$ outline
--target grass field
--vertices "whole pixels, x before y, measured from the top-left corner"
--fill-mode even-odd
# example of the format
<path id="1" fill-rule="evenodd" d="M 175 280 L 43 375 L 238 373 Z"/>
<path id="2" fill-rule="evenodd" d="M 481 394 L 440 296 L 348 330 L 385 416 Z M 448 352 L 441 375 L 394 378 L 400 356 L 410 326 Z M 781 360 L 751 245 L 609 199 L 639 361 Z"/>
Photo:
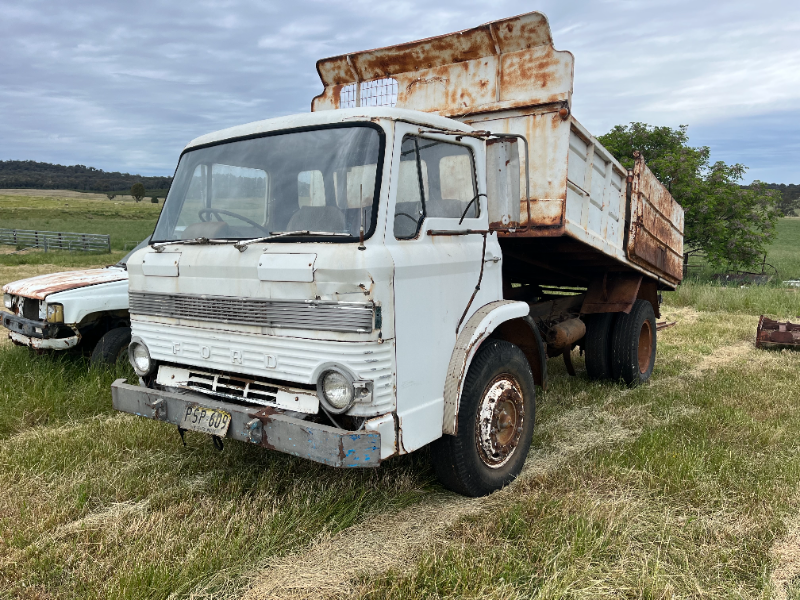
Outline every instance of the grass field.
<path id="1" fill-rule="evenodd" d="M 376 471 L 339 471 L 232 441 L 218 453 L 204 435 L 188 433 L 184 448 L 174 427 L 112 412 L 108 387 L 116 377 L 133 377 L 129 367 L 91 371 L 83 357 L 30 354 L 25 348 L 0 346 L 0 598 L 503 598 L 741 598 L 800 597 L 800 411 L 800 352 L 754 350 L 753 341 L 759 313 L 800 320 L 800 292 L 780 287 L 723 288 L 694 281 L 665 296 L 664 317 L 678 325 L 660 332 L 656 370 L 650 383 L 635 390 L 587 381 L 581 356 L 574 356 L 578 377 L 568 377 L 560 360 L 550 360 L 551 386 L 538 397 L 536 433 L 524 473 L 512 486 L 485 499 L 465 499 L 443 491 L 435 482 L 424 451 L 386 463 Z M 35 253 L 0 257 L 0 282 L 34 271 L 96 264 L 97 256 Z M 791 266 L 800 219 L 781 222 L 781 236 L 774 248 L 778 261 Z"/>
<path id="2" fill-rule="evenodd" d="M 16 190 L 0 190 L 0 222 L 3 228 L 89 233 L 111 234 L 111 249 L 122 250 L 125 245 L 140 241 L 151 234 L 163 203 L 153 204 L 147 199 L 139 203 L 133 202 L 130 196 L 111 200 L 100 194 L 83 194 L 75 192 L 52 191 L 47 195 L 40 195 L 42 191 L 34 190 L 38 195 L 25 194 Z"/>
<path id="3" fill-rule="evenodd" d="M 774 278 L 773 284 L 778 285 L 787 280 L 800 280 L 800 228 L 800 217 L 781 218 L 776 225 L 776 239 L 768 248 L 765 272 Z M 701 260 L 694 258 L 689 263 L 698 267 L 690 273 L 690 279 L 694 282 L 711 282 L 715 271 Z M 751 271 L 760 271 L 761 265 L 751 267 Z"/>

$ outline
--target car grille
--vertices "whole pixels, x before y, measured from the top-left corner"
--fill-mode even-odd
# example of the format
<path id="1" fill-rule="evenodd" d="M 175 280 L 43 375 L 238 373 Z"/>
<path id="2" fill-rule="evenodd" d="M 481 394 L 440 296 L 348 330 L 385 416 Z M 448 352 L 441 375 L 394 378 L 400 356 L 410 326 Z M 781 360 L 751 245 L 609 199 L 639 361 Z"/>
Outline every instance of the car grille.
<path id="1" fill-rule="evenodd" d="M 139 292 L 129 292 L 129 307 L 132 314 L 201 320 L 273 327 L 348 332 L 372 332 L 375 306 L 370 303 L 353 303 L 307 300 L 270 300 L 200 295 L 162 294 Z"/>
<path id="2" fill-rule="evenodd" d="M 23 298 L 22 301 L 22 316 L 27 319 L 36 320 L 40 320 L 39 313 L 39 301 L 35 299 Z"/>

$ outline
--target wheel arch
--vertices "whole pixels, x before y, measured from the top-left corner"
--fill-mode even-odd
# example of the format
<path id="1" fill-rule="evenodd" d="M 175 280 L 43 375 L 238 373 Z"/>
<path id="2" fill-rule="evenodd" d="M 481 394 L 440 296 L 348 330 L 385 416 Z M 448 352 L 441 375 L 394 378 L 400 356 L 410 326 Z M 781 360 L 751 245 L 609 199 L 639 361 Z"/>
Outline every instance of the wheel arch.
<path id="1" fill-rule="evenodd" d="M 504 332 L 508 327 L 497 330 L 504 324 L 517 320 L 521 321 L 527 318 L 529 307 L 527 303 L 507 300 L 502 300 L 489 303 L 480 308 L 471 316 L 458 335 L 448 368 L 444 388 L 443 434 L 454 435 L 457 431 L 458 412 L 466 374 L 473 359 L 482 343 L 491 337 L 496 330 L 500 339 L 506 339 Z M 536 328 L 529 317 L 525 326 Z M 541 344 L 541 336 L 538 339 Z"/>

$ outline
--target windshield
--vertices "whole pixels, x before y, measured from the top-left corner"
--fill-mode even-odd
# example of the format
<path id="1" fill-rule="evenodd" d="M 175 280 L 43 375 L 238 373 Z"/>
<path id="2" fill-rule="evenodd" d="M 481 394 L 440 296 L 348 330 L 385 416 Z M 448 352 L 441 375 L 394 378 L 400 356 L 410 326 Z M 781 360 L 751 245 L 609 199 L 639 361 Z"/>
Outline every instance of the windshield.
<path id="1" fill-rule="evenodd" d="M 201 238 L 240 240 L 262 237 L 285 232 L 299 232 L 305 242 L 320 238 L 326 241 L 356 241 L 363 223 L 366 238 L 373 234 L 380 180 L 377 174 L 382 166 L 383 136 L 377 126 L 362 124 L 297 131 L 225 143 L 186 152 L 182 157 L 152 239 L 153 243 Z M 286 235 L 273 241 L 297 241 L 297 237 Z"/>

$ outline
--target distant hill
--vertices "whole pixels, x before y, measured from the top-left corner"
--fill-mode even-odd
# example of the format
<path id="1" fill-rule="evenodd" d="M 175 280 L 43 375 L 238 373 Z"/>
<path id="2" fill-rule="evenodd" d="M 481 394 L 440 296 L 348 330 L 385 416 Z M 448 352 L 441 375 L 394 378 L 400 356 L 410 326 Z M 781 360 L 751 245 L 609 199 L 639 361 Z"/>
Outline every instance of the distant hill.
<path id="1" fill-rule="evenodd" d="M 97 192 L 129 192 L 132 185 L 137 182 L 144 184 L 148 194 L 164 193 L 170 186 L 173 177 L 148 177 L 132 174 L 106 171 L 82 165 L 65 166 L 41 162 L 8 160 L 0 162 L 0 189 L 30 188 L 37 189 L 61 189 Z"/>

